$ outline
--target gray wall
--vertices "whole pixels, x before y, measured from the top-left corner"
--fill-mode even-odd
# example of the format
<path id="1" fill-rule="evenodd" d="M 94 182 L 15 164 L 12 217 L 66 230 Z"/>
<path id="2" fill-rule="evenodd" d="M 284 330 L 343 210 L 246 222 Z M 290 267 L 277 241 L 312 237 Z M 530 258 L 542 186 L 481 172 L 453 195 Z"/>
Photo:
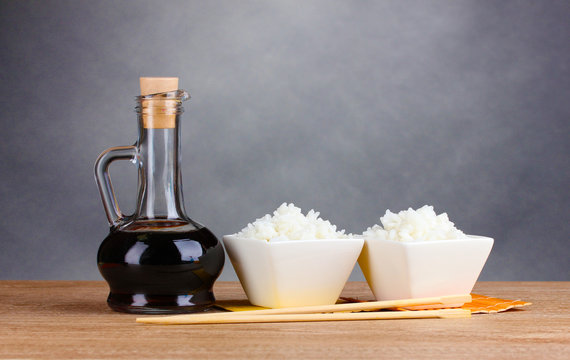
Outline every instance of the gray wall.
<path id="1" fill-rule="evenodd" d="M 307 210 L 313 208 L 348 232 L 359 232 L 377 222 L 386 209 L 399 210 L 431 203 L 466 232 L 494 237 L 496 242 L 481 280 L 570 280 L 568 261 L 569 208 L 570 32 L 570 3 L 566 1 L 168 1 L 0 1 L 0 104 L 0 279 L 100 279 L 95 260 L 98 246 L 109 230 L 91 170 L 97 155 L 107 147 L 134 143 L 137 132 L 133 106 L 140 76 L 180 76 L 181 86 L 192 94 L 183 117 L 183 179 L 189 216 L 207 225 L 218 236 L 233 232 L 287 200 Z M 113 165 L 112 174 L 123 209 L 133 209 L 136 174 L 130 163 Z M 221 279 L 236 279 L 229 262 Z M 351 279 L 363 279 L 357 268 Z"/>

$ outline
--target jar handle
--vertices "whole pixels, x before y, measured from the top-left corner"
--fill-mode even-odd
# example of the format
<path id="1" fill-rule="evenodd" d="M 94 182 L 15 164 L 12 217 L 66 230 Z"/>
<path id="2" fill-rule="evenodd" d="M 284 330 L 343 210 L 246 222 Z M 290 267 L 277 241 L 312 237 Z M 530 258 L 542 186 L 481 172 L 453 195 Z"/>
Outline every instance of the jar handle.
<path id="1" fill-rule="evenodd" d="M 109 223 L 111 226 L 115 226 L 121 223 L 125 217 L 121 212 L 117 202 L 109 174 L 108 170 L 111 163 L 116 160 L 127 160 L 136 161 L 137 155 L 137 146 L 119 146 L 110 148 L 101 153 L 95 163 L 95 177 L 101 196 L 102 200 Z"/>

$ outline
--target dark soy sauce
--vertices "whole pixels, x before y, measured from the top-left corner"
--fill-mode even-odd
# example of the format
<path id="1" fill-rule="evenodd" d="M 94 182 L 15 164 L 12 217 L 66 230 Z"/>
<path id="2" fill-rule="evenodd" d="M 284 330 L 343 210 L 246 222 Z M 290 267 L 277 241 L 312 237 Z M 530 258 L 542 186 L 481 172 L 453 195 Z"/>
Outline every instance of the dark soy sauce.
<path id="1" fill-rule="evenodd" d="M 114 310 L 125 312 L 150 314 L 195 312 L 205 310 L 215 302 L 212 290 L 213 284 L 223 268 L 225 258 L 221 243 L 208 229 L 200 226 L 172 224 L 176 231 L 170 230 L 166 223 L 162 222 L 159 227 L 140 223 L 115 230 L 110 233 L 100 246 L 98 254 L 98 268 L 110 287 L 108 305 Z"/>

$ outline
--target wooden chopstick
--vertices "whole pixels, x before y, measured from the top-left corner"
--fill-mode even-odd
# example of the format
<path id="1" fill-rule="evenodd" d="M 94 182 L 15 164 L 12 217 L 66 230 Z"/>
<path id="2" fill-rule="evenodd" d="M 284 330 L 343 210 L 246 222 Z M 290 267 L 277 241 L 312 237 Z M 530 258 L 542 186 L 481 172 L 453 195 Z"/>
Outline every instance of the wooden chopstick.
<path id="1" fill-rule="evenodd" d="M 346 313 L 293 314 L 265 315 L 241 314 L 237 313 L 223 314 L 227 316 L 218 316 L 198 315 L 175 319 L 159 318 L 140 318 L 136 321 L 143 323 L 181 325 L 197 324 L 250 323 L 285 322 L 301 322 L 334 321 L 366 320 L 397 319 L 430 318 L 466 318 L 471 316 L 471 311 L 462 309 L 444 309 L 440 310 L 400 311 L 372 312 Z"/>
<path id="2" fill-rule="evenodd" d="M 329 313 L 359 311 L 370 311 L 388 308 L 405 307 L 419 305 L 431 305 L 438 304 L 445 305 L 460 304 L 471 302 L 471 295 L 453 295 L 455 296 L 433 297 L 428 298 L 379 301 L 340 304 L 268 309 L 245 311 L 226 313 L 215 313 L 191 314 L 157 317 L 153 317 L 137 318 L 136 321 L 140 323 L 169 324 L 210 323 L 219 321 L 229 319 L 236 317 L 240 317 L 237 322 L 241 322 L 250 316 L 280 316 L 282 321 L 326 321 L 324 320 L 309 320 L 311 317 L 304 317 L 305 320 L 285 320 L 284 315 L 298 315 L 307 314 L 328 315 L 323 313 Z M 422 315 L 419 317 L 440 317 L 438 313 L 433 312 L 432 315 Z M 358 319 L 366 314 L 351 318 L 352 321 Z M 408 312 L 397 311 L 393 316 L 397 314 L 407 313 Z M 329 316 L 324 319 L 338 320 Z M 376 316 L 383 316 L 388 313 L 384 312 Z M 372 317 L 375 319 L 383 319 L 383 317 Z M 268 322 L 273 322 L 277 320 L 271 320 Z M 421 311 L 414 311 L 415 314 Z M 396 317 L 386 317 L 389 318 L 398 318 Z"/>

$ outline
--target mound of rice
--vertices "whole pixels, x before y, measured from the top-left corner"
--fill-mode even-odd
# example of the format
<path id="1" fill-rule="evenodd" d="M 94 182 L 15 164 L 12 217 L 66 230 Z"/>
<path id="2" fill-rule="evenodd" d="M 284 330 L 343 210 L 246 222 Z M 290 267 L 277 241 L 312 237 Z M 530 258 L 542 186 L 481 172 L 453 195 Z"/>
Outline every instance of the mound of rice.
<path id="1" fill-rule="evenodd" d="M 313 210 L 309 211 L 306 216 L 302 214 L 301 209 L 292 204 L 284 203 L 273 212 L 273 216 L 268 214 L 249 224 L 235 236 L 262 240 L 274 242 L 279 241 L 321 239 L 348 238 L 348 236 L 344 234 L 344 230 L 337 231 L 336 226 L 331 224 L 328 220 L 324 220 L 319 217 L 320 213 Z"/>
<path id="2" fill-rule="evenodd" d="M 454 223 L 449 220 L 448 215 L 444 213 L 437 215 L 432 206 L 425 205 L 417 210 L 410 208 L 397 214 L 391 212 L 387 210 L 384 216 L 380 218 L 382 225 L 375 225 L 367 230 L 362 234 L 366 238 L 399 241 L 427 241 L 466 238 L 466 234 L 454 227 Z"/>

